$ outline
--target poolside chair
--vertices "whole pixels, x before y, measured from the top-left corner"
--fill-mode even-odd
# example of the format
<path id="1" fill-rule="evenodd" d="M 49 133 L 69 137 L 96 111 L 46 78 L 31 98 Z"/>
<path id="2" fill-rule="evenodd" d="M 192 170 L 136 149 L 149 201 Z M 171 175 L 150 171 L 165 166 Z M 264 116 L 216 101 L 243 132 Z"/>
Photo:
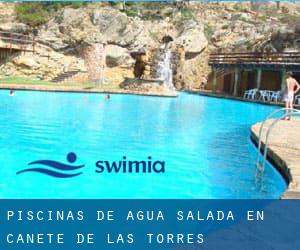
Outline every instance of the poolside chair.
<path id="1" fill-rule="evenodd" d="M 272 91 L 262 90 L 260 90 L 259 93 L 259 99 L 263 101 L 270 101 L 271 99 Z"/>
<path id="2" fill-rule="evenodd" d="M 249 98 L 254 100 L 256 98 L 258 91 L 258 89 L 256 88 L 254 89 L 252 89 L 252 91 L 249 96 Z"/>
<path id="3" fill-rule="evenodd" d="M 265 90 L 260 90 L 259 93 L 259 100 L 266 101 L 267 99 L 267 94 Z"/>
<path id="4" fill-rule="evenodd" d="M 248 97 L 249 99 L 249 94 L 251 90 L 246 90 L 244 93 L 243 98 L 247 99 Z"/>
<path id="5" fill-rule="evenodd" d="M 281 100 L 281 91 L 273 91 L 271 92 L 270 101 L 273 101 L 277 103 Z"/>
<path id="6" fill-rule="evenodd" d="M 296 105 L 300 105 L 300 95 L 296 95 L 298 96 L 295 96 L 295 103 Z"/>
<path id="7" fill-rule="evenodd" d="M 258 89 L 249 89 L 251 90 L 246 90 L 244 94 L 243 98 L 248 99 L 255 99 Z"/>

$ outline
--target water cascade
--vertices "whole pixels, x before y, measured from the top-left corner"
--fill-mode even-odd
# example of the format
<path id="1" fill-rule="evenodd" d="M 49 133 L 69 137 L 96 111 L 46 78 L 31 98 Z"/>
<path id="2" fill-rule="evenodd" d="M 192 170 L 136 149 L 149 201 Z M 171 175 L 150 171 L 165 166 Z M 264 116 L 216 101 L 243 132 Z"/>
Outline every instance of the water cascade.
<path id="1" fill-rule="evenodd" d="M 170 45 L 172 41 L 168 36 L 167 38 L 162 40 L 162 44 L 160 47 L 145 51 L 132 52 L 131 55 L 135 60 L 134 71 L 134 78 L 130 78 L 126 77 L 119 85 L 122 89 L 124 89 L 142 93 L 161 96 L 176 97 L 177 93 L 175 88 L 173 84 L 173 74 L 175 67 L 176 57 Z"/>
<path id="2" fill-rule="evenodd" d="M 174 91 L 175 89 L 174 85 L 173 84 L 173 78 L 172 59 L 172 54 L 171 50 L 168 45 L 169 44 L 164 44 L 164 47 L 160 50 L 161 52 L 160 59 L 158 63 L 157 76 L 158 79 L 164 82 L 165 86 L 168 90 Z"/>

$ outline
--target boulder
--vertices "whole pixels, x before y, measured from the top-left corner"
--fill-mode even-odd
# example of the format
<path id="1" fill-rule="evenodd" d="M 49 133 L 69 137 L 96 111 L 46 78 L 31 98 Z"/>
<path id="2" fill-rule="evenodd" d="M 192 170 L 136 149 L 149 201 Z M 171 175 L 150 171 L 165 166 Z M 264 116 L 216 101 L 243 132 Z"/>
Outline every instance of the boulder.
<path id="1" fill-rule="evenodd" d="M 135 61 L 133 59 L 130 55 L 128 50 L 125 48 L 120 47 L 115 45 L 107 45 L 105 49 L 106 57 L 106 65 L 109 67 L 115 67 L 119 66 L 126 67 L 132 67 Z"/>
<path id="2" fill-rule="evenodd" d="M 204 33 L 204 26 L 199 24 L 192 20 L 190 20 L 184 24 L 184 28 L 182 33 L 180 35 L 176 40 L 175 43 L 183 46 L 186 53 L 200 53 L 207 47 L 208 43 Z"/>
<path id="3" fill-rule="evenodd" d="M 7 22 L 9 23 L 4 23 L 0 24 L 0 30 L 3 31 L 8 32 L 21 33 L 25 33 L 29 31 L 29 27 L 26 24 L 13 22 Z"/>
<path id="4" fill-rule="evenodd" d="M 123 82 L 119 83 L 120 88 L 125 89 L 123 90 L 128 90 L 140 93 L 147 94 L 163 96 L 169 96 L 176 97 L 177 95 L 176 91 L 168 89 L 162 81 L 158 80 L 149 80 L 133 78 L 128 78 L 126 77 Z"/>
<path id="5" fill-rule="evenodd" d="M 129 19 L 126 14 L 123 13 L 116 9 L 105 7 L 106 8 L 95 9 L 93 12 L 91 17 L 92 23 L 96 28 L 98 32 L 102 34 L 106 41 L 112 41 L 119 40 L 123 33 L 126 29 L 128 22 L 129 24 Z"/>
<path id="6" fill-rule="evenodd" d="M 297 29 L 299 28 L 297 26 L 293 27 L 282 26 L 282 27 L 275 31 L 271 34 L 270 41 L 277 51 L 282 51 L 286 48 L 294 49 L 298 50 L 298 42 L 300 38 L 300 34 Z"/>
<path id="7" fill-rule="evenodd" d="M 246 22 L 248 22 L 252 20 L 252 18 L 251 14 L 247 13 L 235 13 L 237 14 L 232 15 L 231 20 L 234 21 L 240 20 Z"/>
<path id="8" fill-rule="evenodd" d="M 64 41 L 66 41 L 73 46 L 79 43 L 86 42 L 96 43 L 97 42 L 103 42 L 103 38 L 101 34 L 97 32 L 97 28 L 92 24 L 91 19 L 89 13 L 86 9 L 82 8 L 77 9 L 69 8 L 65 8 L 61 15 L 58 19 L 60 20 L 58 28 L 62 36 Z"/>
<path id="9" fill-rule="evenodd" d="M 40 32 L 37 39 L 38 42 L 48 46 L 57 51 L 63 50 L 68 48 L 69 46 L 69 44 L 63 41 L 63 39 L 59 37 L 60 36 L 56 34 L 50 30 L 47 30 Z"/>
<path id="10" fill-rule="evenodd" d="M 224 29 L 216 31 L 212 37 L 212 40 L 215 42 L 221 41 L 225 38 L 223 37 L 228 37 L 230 34 L 231 33 L 230 30 L 226 29 Z"/>
<path id="11" fill-rule="evenodd" d="M 134 21 L 130 22 L 127 26 L 119 40 L 118 38 L 116 41 L 117 43 L 122 46 L 126 46 L 132 51 L 138 51 L 153 47 L 155 43 L 154 39 L 149 31 L 149 27 L 147 22 L 144 22 L 140 20 L 134 19 Z"/>
<path id="12" fill-rule="evenodd" d="M 203 76 L 207 76 L 208 72 L 210 71 L 210 67 L 207 63 L 209 55 L 209 53 L 207 50 L 195 57 L 189 60 L 185 60 L 183 63 L 181 71 L 182 77 L 183 82 L 185 86 L 185 88 L 189 88 L 188 89 L 197 87 L 200 85 L 200 81 Z"/>
<path id="13" fill-rule="evenodd" d="M 88 18 L 89 20 L 89 16 L 88 13 L 85 9 L 79 8 L 80 9 L 69 8 L 65 8 L 62 13 L 61 17 L 57 19 L 61 19 L 60 22 L 61 25 L 65 26 L 78 27 L 82 27 L 83 23 L 85 23 Z"/>
<path id="14" fill-rule="evenodd" d="M 18 57 L 13 59 L 12 62 L 16 65 L 22 67 L 31 68 L 29 69 L 34 69 L 38 67 L 38 64 L 31 56 L 27 55 L 29 56 L 24 56 Z"/>

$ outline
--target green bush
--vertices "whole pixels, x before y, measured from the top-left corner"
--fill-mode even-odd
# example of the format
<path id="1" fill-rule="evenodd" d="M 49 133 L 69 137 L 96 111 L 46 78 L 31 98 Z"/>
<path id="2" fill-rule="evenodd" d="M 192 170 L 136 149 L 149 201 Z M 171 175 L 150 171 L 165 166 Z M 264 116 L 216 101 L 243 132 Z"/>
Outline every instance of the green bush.
<path id="1" fill-rule="evenodd" d="M 210 40 L 211 40 L 212 36 L 213 36 L 215 31 L 213 26 L 212 26 L 209 24 L 205 24 L 204 27 L 204 33 L 207 39 Z"/>
<path id="2" fill-rule="evenodd" d="M 185 8 L 181 9 L 181 14 L 184 19 L 192 19 L 194 17 L 193 12 L 190 8 Z"/>
<path id="3" fill-rule="evenodd" d="M 126 4 L 123 11 L 129 16 L 134 17 L 139 16 L 141 19 L 146 20 L 160 20 L 164 18 L 164 17 L 171 16 L 174 12 L 175 8 L 174 10 L 168 3 L 160 2 L 126 2 Z"/>
<path id="4" fill-rule="evenodd" d="M 282 13 L 288 14 L 289 13 L 289 9 L 287 7 L 283 6 L 281 8 Z"/>
<path id="5" fill-rule="evenodd" d="M 134 8 L 127 8 L 129 9 L 125 9 L 125 12 L 127 16 L 134 17 L 139 15 L 139 10 Z"/>
<path id="6" fill-rule="evenodd" d="M 78 8 L 86 6 L 89 3 L 87 2 L 82 2 L 78 1 L 74 2 L 53 2 L 49 1 L 51 2 L 41 2 L 41 3 L 46 10 L 51 11 L 56 11 L 64 7 Z"/>
<path id="7" fill-rule="evenodd" d="M 41 3 L 35 2 L 37 3 L 22 3 L 17 5 L 15 11 L 16 9 L 17 18 L 19 21 L 27 24 L 33 27 L 35 27 L 45 23 L 49 20 L 49 14 L 44 8 L 43 10 L 43 6 Z"/>
<path id="8" fill-rule="evenodd" d="M 51 13 L 55 13 L 56 12 L 62 8 L 68 6 L 74 8 L 78 8 L 86 5 L 88 3 L 84 2 L 29 2 L 25 3 L 18 3 L 15 8 L 17 17 L 18 20 L 31 26 L 34 27 L 44 24 L 50 19 L 51 15 Z"/>

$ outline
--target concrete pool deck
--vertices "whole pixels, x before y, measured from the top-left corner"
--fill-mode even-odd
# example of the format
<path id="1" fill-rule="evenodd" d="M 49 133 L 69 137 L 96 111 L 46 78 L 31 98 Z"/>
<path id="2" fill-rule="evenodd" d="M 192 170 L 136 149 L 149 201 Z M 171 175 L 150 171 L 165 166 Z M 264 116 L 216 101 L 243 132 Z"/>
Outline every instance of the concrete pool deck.
<path id="1" fill-rule="evenodd" d="M 288 187 L 286 191 L 281 198 L 286 199 L 300 199 L 300 118 L 294 117 L 289 121 L 282 120 L 278 122 L 275 126 L 270 134 L 269 138 L 268 147 L 268 158 L 276 167 L 288 182 Z M 257 123 L 251 127 L 251 137 L 256 144 L 258 143 L 259 132 L 261 123 Z M 262 132 L 262 147 L 264 148 L 265 145 L 266 133 L 268 126 L 272 122 L 272 118 L 266 122 L 266 124 Z"/>
<path id="2" fill-rule="evenodd" d="M 285 104 L 282 102 L 274 102 L 264 101 L 256 99 L 252 100 L 253 99 L 246 99 L 242 97 L 226 94 L 222 92 L 214 92 L 207 90 L 188 90 L 184 92 L 186 92 L 191 94 L 195 94 L 203 96 L 213 97 L 218 98 L 227 99 L 239 101 L 254 103 L 257 103 L 265 105 L 270 105 L 283 106 L 284 108 Z"/>

